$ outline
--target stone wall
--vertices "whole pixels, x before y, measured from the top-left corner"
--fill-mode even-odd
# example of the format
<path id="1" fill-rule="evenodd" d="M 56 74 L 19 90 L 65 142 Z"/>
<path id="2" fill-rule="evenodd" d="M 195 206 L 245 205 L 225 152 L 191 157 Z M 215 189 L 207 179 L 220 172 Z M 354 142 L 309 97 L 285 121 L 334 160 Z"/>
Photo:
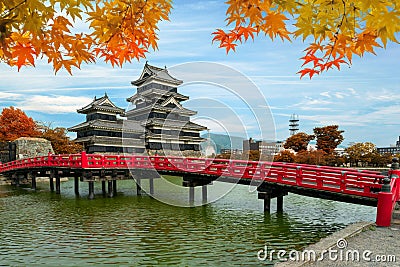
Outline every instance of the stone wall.
<path id="1" fill-rule="evenodd" d="M 55 152 L 54 151 L 51 145 L 51 142 L 45 139 L 41 138 L 21 137 L 12 142 L 15 143 L 16 147 L 16 157 L 17 159 L 34 157 L 41 156 L 45 156 L 49 154 L 49 153 L 53 154 Z"/>
<path id="2" fill-rule="evenodd" d="M 10 157 L 9 148 L 9 142 L 0 142 L 0 162 L 5 162 L 9 161 L 9 155 Z"/>

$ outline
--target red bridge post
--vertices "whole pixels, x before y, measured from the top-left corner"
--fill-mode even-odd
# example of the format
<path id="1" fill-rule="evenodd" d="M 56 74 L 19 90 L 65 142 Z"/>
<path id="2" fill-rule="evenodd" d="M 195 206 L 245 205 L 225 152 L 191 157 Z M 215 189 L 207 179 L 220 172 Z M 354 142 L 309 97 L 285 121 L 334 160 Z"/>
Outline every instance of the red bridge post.
<path id="1" fill-rule="evenodd" d="M 393 200 L 393 196 L 392 189 L 390 184 L 392 179 L 398 179 L 400 176 L 399 164 L 397 158 L 393 158 L 392 163 L 391 169 L 387 178 L 383 179 L 383 183 L 381 191 L 378 195 L 378 200 L 376 220 L 376 225 L 382 227 L 390 227 L 391 223 L 393 208 L 394 207 Z"/>
<path id="2" fill-rule="evenodd" d="M 83 168 L 87 168 L 88 166 L 88 160 L 87 156 L 86 151 L 82 151 L 81 154 L 81 167 Z"/>

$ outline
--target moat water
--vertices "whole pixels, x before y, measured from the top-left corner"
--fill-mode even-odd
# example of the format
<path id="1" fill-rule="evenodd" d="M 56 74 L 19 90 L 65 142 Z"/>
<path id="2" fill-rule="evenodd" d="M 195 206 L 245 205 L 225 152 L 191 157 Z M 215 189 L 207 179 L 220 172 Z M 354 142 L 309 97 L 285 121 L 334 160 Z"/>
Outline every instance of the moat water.
<path id="1" fill-rule="evenodd" d="M 231 192 L 216 202 L 203 206 L 192 208 L 175 207 L 160 202 L 148 196 L 137 196 L 134 181 L 118 181 L 118 195 L 113 198 L 104 198 L 101 194 L 100 185 L 96 183 L 96 196 L 94 200 L 87 200 L 87 186 L 81 183 L 81 197 L 75 198 L 72 180 L 61 184 L 61 195 L 49 192 L 48 183 L 38 183 L 38 191 L 22 187 L 0 186 L 0 266 L 78 266 L 97 265 L 142 266 L 248 266 L 273 265 L 269 261 L 259 261 L 256 253 L 266 245 L 272 249 L 301 249 L 352 223 L 359 221 L 375 221 L 376 208 L 311 198 L 290 194 L 284 198 L 284 214 L 275 213 L 275 201 L 272 201 L 272 214 L 263 214 L 262 201 L 258 200 L 256 192 L 249 192 L 248 186 L 236 185 Z"/>

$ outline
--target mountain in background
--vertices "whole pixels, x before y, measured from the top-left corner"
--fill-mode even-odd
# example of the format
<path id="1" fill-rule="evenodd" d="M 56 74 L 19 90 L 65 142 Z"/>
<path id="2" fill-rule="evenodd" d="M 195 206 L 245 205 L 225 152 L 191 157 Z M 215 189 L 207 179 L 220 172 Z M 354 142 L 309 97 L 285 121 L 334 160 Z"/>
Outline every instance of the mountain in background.
<path id="1" fill-rule="evenodd" d="M 235 136 L 231 136 L 222 134 L 218 134 L 210 133 L 210 139 L 215 143 L 216 149 L 216 153 L 219 154 L 221 153 L 221 149 L 237 149 L 242 150 L 243 148 L 243 140 L 245 140 L 245 138 Z M 208 133 L 205 133 L 200 136 L 203 138 L 208 138 Z"/>

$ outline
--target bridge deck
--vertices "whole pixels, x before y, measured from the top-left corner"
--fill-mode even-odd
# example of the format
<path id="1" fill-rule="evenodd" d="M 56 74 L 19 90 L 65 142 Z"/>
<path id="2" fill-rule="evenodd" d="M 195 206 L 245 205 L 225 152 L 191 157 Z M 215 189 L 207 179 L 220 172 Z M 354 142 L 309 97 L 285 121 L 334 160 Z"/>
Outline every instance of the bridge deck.
<path id="1" fill-rule="evenodd" d="M 121 171 L 154 170 L 175 175 L 195 176 L 199 179 L 211 182 L 220 179 L 221 181 L 247 184 L 260 184 L 265 183 L 279 185 L 298 193 L 309 191 L 305 189 L 313 189 L 313 191 L 323 191 L 344 196 L 357 196 L 365 200 L 377 200 L 379 192 L 382 186 L 380 182 L 386 177 L 375 171 L 362 171 L 354 169 L 327 167 L 276 162 L 262 162 L 235 160 L 172 157 L 128 155 L 108 155 L 88 154 L 84 153 L 79 154 L 63 155 L 50 155 L 41 157 L 22 159 L 0 165 L 0 173 L 7 174 L 31 171 L 43 171 L 54 169 L 62 171 L 62 175 L 67 176 L 73 172 L 78 173 L 101 170 L 106 171 L 116 170 Z"/>

